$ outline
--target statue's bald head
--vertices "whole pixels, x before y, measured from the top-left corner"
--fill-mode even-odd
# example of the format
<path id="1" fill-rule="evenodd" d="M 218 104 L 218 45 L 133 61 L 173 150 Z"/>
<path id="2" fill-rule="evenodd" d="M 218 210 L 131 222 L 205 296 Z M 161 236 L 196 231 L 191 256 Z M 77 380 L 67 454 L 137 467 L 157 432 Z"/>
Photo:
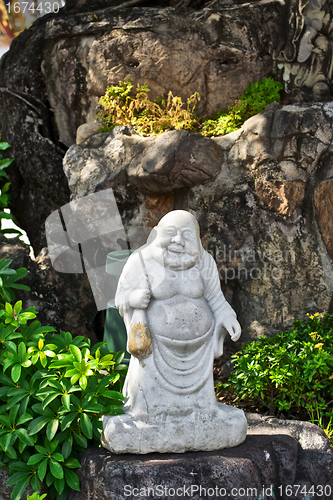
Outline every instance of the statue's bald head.
<path id="1" fill-rule="evenodd" d="M 195 217 L 189 212 L 182 210 L 175 210 L 166 214 L 159 222 L 157 228 L 168 225 L 174 225 L 177 227 L 183 227 L 190 226 L 194 231 L 198 239 L 200 238 L 200 232 L 199 225 Z"/>
<path id="2" fill-rule="evenodd" d="M 201 247 L 199 226 L 197 220 L 191 213 L 181 210 L 176 210 L 170 212 L 164 216 L 156 227 L 156 237 L 152 243 L 154 258 L 168 267 L 179 269 L 185 269 L 193 266 L 200 259 L 202 246 Z"/>

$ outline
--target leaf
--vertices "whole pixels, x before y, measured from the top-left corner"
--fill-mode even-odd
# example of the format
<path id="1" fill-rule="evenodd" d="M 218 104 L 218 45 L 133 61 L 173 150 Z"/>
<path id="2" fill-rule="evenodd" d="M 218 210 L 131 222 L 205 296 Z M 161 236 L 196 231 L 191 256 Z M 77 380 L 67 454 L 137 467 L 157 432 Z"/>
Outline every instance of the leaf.
<path id="1" fill-rule="evenodd" d="M 10 469 L 16 471 L 26 472 L 30 472 L 30 468 L 31 469 L 27 464 L 28 463 L 24 462 L 20 461 L 21 462 L 14 462 L 9 465 Z"/>
<path id="2" fill-rule="evenodd" d="M 14 436 L 13 435 L 12 433 L 7 433 L 9 434 L 5 434 L 1 439 L 1 446 L 5 453 L 9 451 L 8 450 L 12 441 Z"/>
<path id="3" fill-rule="evenodd" d="M 22 471 L 14 473 L 11 477 L 10 475 L 10 477 L 6 484 L 6 486 L 12 486 L 16 484 L 16 483 L 24 478 L 28 475 L 30 475 L 26 472 Z"/>
<path id="4" fill-rule="evenodd" d="M 80 379 L 79 380 L 79 384 L 83 391 L 84 390 L 85 390 L 87 386 L 88 380 L 87 382 L 87 377 L 85 375 L 81 375 Z"/>
<path id="5" fill-rule="evenodd" d="M 70 346 L 69 344 L 69 348 L 71 352 L 75 358 L 77 362 L 81 362 L 82 358 L 82 355 L 80 349 L 76 346 L 71 344 Z"/>
<path id="6" fill-rule="evenodd" d="M 18 420 L 16 426 L 21 425 L 27 422 L 28 421 L 32 420 L 33 418 L 30 414 L 26 413 L 24 413 L 24 414 L 20 416 Z"/>
<path id="7" fill-rule="evenodd" d="M 77 459 L 73 458 L 69 458 L 71 459 L 66 460 L 65 465 L 66 467 L 71 468 L 81 468 L 81 464 L 80 463 Z"/>
<path id="8" fill-rule="evenodd" d="M 14 382 L 17 383 L 21 375 L 21 372 L 22 368 L 20 364 L 17 364 L 13 366 L 11 372 L 11 377 Z"/>
<path id="9" fill-rule="evenodd" d="M 40 464 L 37 471 L 39 479 L 42 481 L 43 481 L 46 474 L 47 468 L 48 460 L 46 457 Z"/>
<path id="10" fill-rule="evenodd" d="M 92 425 L 91 421 L 89 417 L 86 413 L 82 413 L 80 417 L 80 426 L 83 432 L 88 439 L 92 439 Z"/>
<path id="11" fill-rule="evenodd" d="M 32 475 L 31 480 L 31 485 L 35 492 L 39 492 L 40 490 L 39 479 L 38 481 L 37 471 Z"/>
<path id="12" fill-rule="evenodd" d="M 68 394 L 64 395 L 63 395 L 61 399 L 62 399 L 62 404 L 67 411 L 70 411 L 70 395 Z"/>
<path id="13" fill-rule="evenodd" d="M 50 420 L 47 426 L 46 433 L 47 439 L 49 439 L 51 441 L 54 437 L 58 429 L 59 423 L 59 419 L 53 419 L 51 420 Z"/>
<path id="14" fill-rule="evenodd" d="M 124 400 L 124 397 L 120 392 L 112 390 L 106 390 L 102 392 L 102 396 L 109 398 L 120 400 Z"/>
<path id="15" fill-rule="evenodd" d="M 56 479 L 54 482 L 55 487 L 59 495 L 64 491 L 65 485 L 65 481 L 64 477 L 61 479 Z"/>
<path id="16" fill-rule="evenodd" d="M 55 399 L 59 396 L 59 394 L 58 392 L 54 392 L 50 394 L 45 398 L 45 399 L 42 404 L 42 408 L 45 409 L 46 405 L 47 406 Z"/>
<path id="17" fill-rule="evenodd" d="M 13 424 L 14 424 L 16 419 L 19 408 L 19 405 L 16 405 L 11 408 L 9 412 L 9 419 L 12 425 Z"/>
<path id="18" fill-rule="evenodd" d="M 88 444 L 87 440 L 84 435 L 77 432 L 73 432 L 73 434 L 74 438 L 78 445 L 82 447 L 83 448 L 87 448 Z"/>
<path id="19" fill-rule="evenodd" d="M 15 434 L 18 436 L 19 440 L 28 446 L 34 446 L 35 443 L 34 442 L 29 435 L 26 429 L 20 428 L 15 431 Z"/>
<path id="20" fill-rule="evenodd" d="M 64 458 L 62 454 L 58 452 L 57 452 L 53 454 L 52 457 L 55 460 L 59 462 L 63 462 L 64 460 Z"/>
<path id="21" fill-rule="evenodd" d="M 32 435 L 37 433 L 49 422 L 50 418 L 48 417 L 47 417 L 42 416 L 38 417 L 31 422 L 30 423 L 28 427 L 28 431 L 29 435 Z"/>
<path id="22" fill-rule="evenodd" d="M 78 414 L 73 412 L 67 414 L 63 419 L 61 423 L 61 430 L 63 431 L 68 427 L 69 427 L 71 423 L 72 423 L 75 418 L 77 418 Z"/>
<path id="23" fill-rule="evenodd" d="M 0 423 L 4 425 L 9 428 L 11 428 L 11 423 L 9 418 L 5 415 L 0 415 Z"/>
<path id="24" fill-rule="evenodd" d="M 44 460 L 46 455 L 39 453 L 31 456 L 28 460 L 27 464 L 29 465 L 33 465 L 38 463 Z"/>
<path id="25" fill-rule="evenodd" d="M 69 487 L 73 490 L 80 491 L 80 482 L 78 476 L 73 471 L 65 469 L 65 479 Z"/>
<path id="26" fill-rule="evenodd" d="M 30 481 L 30 477 L 29 475 L 25 475 L 20 481 L 18 481 L 11 494 L 11 500 L 20 500 L 24 492 Z"/>
<path id="27" fill-rule="evenodd" d="M 50 471 L 53 476 L 58 479 L 62 479 L 64 475 L 64 472 L 62 466 L 56 461 L 52 459 L 50 459 Z"/>
<path id="28" fill-rule="evenodd" d="M 73 442 L 73 436 L 70 434 L 65 440 L 62 445 L 62 454 L 66 460 L 70 455 L 72 450 Z"/>
<path id="29" fill-rule="evenodd" d="M 6 455 L 10 458 L 16 460 L 17 458 L 17 454 L 13 446 L 11 445 L 9 446 L 8 447 L 6 451 Z"/>

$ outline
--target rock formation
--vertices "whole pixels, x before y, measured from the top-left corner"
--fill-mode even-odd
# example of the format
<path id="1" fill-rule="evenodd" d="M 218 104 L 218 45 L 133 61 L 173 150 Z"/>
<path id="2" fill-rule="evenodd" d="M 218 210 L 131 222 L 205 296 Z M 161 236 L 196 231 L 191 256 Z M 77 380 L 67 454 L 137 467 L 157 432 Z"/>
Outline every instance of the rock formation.
<path id="1" fill-rule="evenodd" d="M 239 316 L 247 340 L 263 333 L 270 335 L 291 325 L 295 318 L 305 317 L 306 313 L 327 310 L 332 292 L 332 246 L 331 231 L 332 223 L 331 168 L 332 146 L 331 105 L 296 105 L 282 106 L 273 103 L 261 113 L 249 119 L 240 130 L 226 136 L 210 139 L 186 131 L 172 131 L 155 138 L 141 138 L 129 127 L 118 127 L 110 134 L 93 135 L 84 142 L 69 149 L 64 160 L 64 168 L 74 199 L 102 189 L 113 187 L 121 213 L 128 224 L 153 226 L 168 210 L 180 208 L 193 211 L 201 224 L 204 245 L 217 261 L 224 292 Z"/>
<path id="2" fill-rule="evenodd" d="M 310 50 L 304 41 L 313 39 L 305 33 L 316 30 L 315 39 L 331 38 L 328 20 L 330 1 L 316 8 L 313 2 L 289 0 L 283 12 L 279 1 L 226 4 L 223 0 L 145 0 L 123 1 L 95 0 L 78 2 L 69 0 L 60 13 L 45 16 L 14 40 L 10 51 L 0 61 L 0 132 L 13 148 L 7 152 L 16 160 L 8 170 L 12 187 L 12 210 L 18 222 L 27 232 L 37 256 L 46 245 L 44 224 L 47 217 L 70 199 L 110 187 L 114 189 L 121 215 L 126 224 L 153 226 L 170 209 L 189 209 L 199 219 L 204 244 L 218 262 L 224 293 L 239 315 L 247 340 L 265 332 L 271 334 L 289 326 L 295 318 L 304 317 L 306 313 L 327 310 L 332 292 L 332 145 L 331 121 L 333 110 L 330 104 L 270 106 L 261 114 L 249 120 L 240 131 L 213 140 L 188 132 L 168 132 L 157 138 L 141 138 L 128 127 L 109 135 L 94 136 L 73 147 L 78 127 L 94 119 L 98 97 L 104 93 L 106 85 L 130 78 L 134 84 L 147 82 L 151 88 L 151 97 L 162 96 L 170 90 L 184 99 L 197 90 L 202 95 L 197 112 L 206 113 L 230 105 L 249 82 L 270 74 L 274 65 L 281 64 L 286 78 L 294 73 L 285 64 L 305 64 L 309 74 L 322 75 L 322 61 L 329 61 L 330 47 Z M 92 294 L 88 296 L 81 322 L 82 304 L 75 304 L 74 297 L 85 287 L 82 274 L 70 279 L 71 287 L 66 286 L 68 276 L 50 270 L 49 280 L 63 284 L 55 293 L 56 309 L 65 329 L 85 332 L 94 309 Z M 305 97 L 328 97 L 327 90 L 316 95 L 314 86 L 324 82 L 329 88 L 331 63 L 326 64 L 324 74 L 309 90 Z M 291 92 L 296 80 L 292 75 L 286 89 Z M 284 38 L 283 25 L 287 22 L 290 30 Z M 44 262 L 48 258 L 44 249 L 39 259 Z M 164 151 L 155 162 L 157 148 Z M 280 35 L 274 40 L 281 19 Z M 68 313 L 75 310 L 76 320 Z"/>

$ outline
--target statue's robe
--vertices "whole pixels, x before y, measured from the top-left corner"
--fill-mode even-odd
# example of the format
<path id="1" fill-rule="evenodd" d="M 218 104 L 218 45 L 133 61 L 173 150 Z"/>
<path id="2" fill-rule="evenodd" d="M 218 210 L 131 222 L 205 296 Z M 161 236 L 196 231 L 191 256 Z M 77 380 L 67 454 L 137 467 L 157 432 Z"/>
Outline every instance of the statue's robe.
<path id="1" fill-rule="evenodd" d="M 141 362 L 132 356 L 124 389 L 125 401 L 125 410 L 135 414 L 160 413 L 164 408 L 163 397 L 167 406 L 172 400 L 174 411 L 179 407 L 182 412 L 185 399 L 189 405 L 198 400 L 198 391 L 203 392 L 199 398 L 206 409 L 217 406 L 213 386 L 213 358 L 222 355 L 223 336 L 226 332 L 221 325 L 223 320 L 230 315 L 236 316 L 234 311 L 225 299 L 221 290 L 217 267 L 211 255 L 202 248 L 200 261 L 188 270 L 173 270 L 156 262 L 152 256 L 149 246 L 142 250 L 142 259 L 138 253 L 132 255 L 125 266 L 119 282 L 116 297 L 116 304 L 125 322 L 128 332 L 134 311 L 129 305 L 129 294 L 136 289 L 148 288 L 151 294 L 150 302 L 145 312 L 153 343 L 152 355 Z M 146 397 L 153 391 L 158 391 L 160 395 L 159 401 Z"/>

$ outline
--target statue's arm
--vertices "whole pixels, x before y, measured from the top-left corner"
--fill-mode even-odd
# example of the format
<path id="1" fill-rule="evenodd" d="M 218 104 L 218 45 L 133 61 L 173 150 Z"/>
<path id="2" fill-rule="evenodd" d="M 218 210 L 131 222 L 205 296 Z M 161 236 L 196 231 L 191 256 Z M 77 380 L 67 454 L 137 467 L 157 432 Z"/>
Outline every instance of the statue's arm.
<path id="1" fill-rule="evenodd" d="M 117 288 L 115 299 L 115 304 L 119 311 L 125 322 L 126 326 L 130 325 L 134 309 L 144 309 L 148 306 L 150 298 L 150 294 L 147 286 L 146 279 L 144 274 L 139 256 L 136 254 L 132 254 L 129 258 L 120 277 Z"/>
<path id="2" fill-rule="evenodd" d="M 241 334 L 241 328 L 236 316 L 235 312 L 225 298 L 222 292 L 220 282 L 218 271 L 215 261 L 209 253 L 206 250 L 201 261 L 201 273 L 204 283 L 204 295 L 213 314 L 215 322 L 214 329 L 214 333 L 220 346 L 217 350 L 217 355 L 222 355 L 222 342 L 227 332 L 228 332 L 233 341 L 237 341 Z"/>

